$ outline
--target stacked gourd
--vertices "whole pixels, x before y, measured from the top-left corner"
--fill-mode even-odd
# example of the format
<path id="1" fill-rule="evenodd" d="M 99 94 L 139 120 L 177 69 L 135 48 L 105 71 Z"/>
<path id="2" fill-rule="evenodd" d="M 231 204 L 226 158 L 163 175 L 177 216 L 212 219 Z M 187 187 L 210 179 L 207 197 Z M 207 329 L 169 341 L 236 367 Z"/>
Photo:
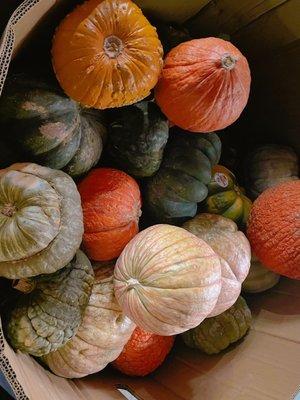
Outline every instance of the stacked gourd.
<path id="1" fill-rule="evenodd" d="M 14 287 L 21 292 L 7 316 L 6 332 L 11 345 L 17 350 L 31 354 L 56 374 L 68 378 L 77 378 L 100 371 L 110 362 L 121 371 L 130 375 L 147 375 L 162 363 L 174 344 L 174 336 L 182 333 L 185 344 L 209 353 L 217 353 L 245 335 L 250 326 L 251 314 L 244 299 L 240 297 L 241 289 L 256 292 L 267 289 L 278 281 L 278 276 L 271 272 L 259 274 L 257 263 L 249 275 L 251 248 L 245 233 L 247 224 L 253 251 L 266 266 L 276 272 L 300 279 L 299 245 L 285 238 L 296 238 L 299 231 L 299 179 L 265 191 L 253 205 L 231 171 L 220 165 L 221 141 L 214 131 L 223 129 L 237 120 L 247 103 L 250 87 L 250 71 L 246 58 L 230 42 L 217 38 L 190 40 L 188 33 L 159 24 L 166 49 L 176 45 L 167 55 L 163 63 L 163 49 L 156 30 L 131 0 L 88 0 L 66 16 L 57 29 L 53 40 L 52 61 L 56 77 L 65 95 L 56 84 L 19 74 L 11 78 L 0 101 L 1 140 L 5 144 L 2 164 L 19 162 L 0 171 L 0 276 L 14 280 Z M 263 158 L 266 153 L 260 149 L 248 162 L 250 196 L 265 188 Z M 296 177 L 296 156 L 292 151 L 275 149 L 285 161 L 273 173 L 277 182 Z M 282 232 L 270 244 L 269 237 L 279 224 Z M 145 229 L 138 233 L 141 210 Z M 277 199 L 272 210 L 268 211 L 273 198 Z"/>

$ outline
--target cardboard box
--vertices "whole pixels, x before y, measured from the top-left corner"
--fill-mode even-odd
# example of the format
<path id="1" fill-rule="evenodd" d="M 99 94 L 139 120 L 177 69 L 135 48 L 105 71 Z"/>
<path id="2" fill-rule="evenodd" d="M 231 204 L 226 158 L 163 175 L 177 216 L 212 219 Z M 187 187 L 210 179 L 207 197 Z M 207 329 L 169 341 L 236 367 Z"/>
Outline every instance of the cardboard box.
<path id="1" fill-rule="evenodd" d="M 285 400 L 296 399 L 296 393 L 300 391 L 300 282 L 282 278 L 279 284 L 271 290 L 258 295 L 248 296 L 247 299 L 254 316 L 253 326 L 246 338 L 218 356 L 207 356 L 185 347 L 179 339 L 174 350 L 162 367 L 149 377 L 141 379 L 127 378 L 109 368 L 98 374 L 77 380 L 68 380 L 60 378 L 43 369 L 34 359 L 27 355 L 14 352 L 7 343 L 0 329 L 0 368 L 18 400 L 105 400 L 124 399 L 124 393 L 128 399 L 151 400 Z M 11 58 L 16 57 L 15 65 L 39 63 L 39 58 L 34 58 L 34 52 L 31 48 L 31 43 L 46 43 L 44 37 L 30 36 L 35 27 L 42 21 L 43 31 L 50 37 L 52 33 L 47 27 L 57 25 L 59 18 L 75 1 L 53 0 L 26 0 L 15 12 L 5 30 L 0 43 L 0 93 L 4 83 Z M 204 7 L 205 12 L 212 12 L 207 6 L 216 7 L 222 3 L 226 12 L 235 3 L 235 17 L 239 11 L 246 13 L 249 1 L 215 1 L 213 6 L 211 1 L 194 0 L 190 2 L 182 2 L 185 10 L 174 14 L 174 18 L 185 19 Z M 168 12 L 169 2 L 160 1 L 162 12 Z M 139 4 L 153 7 L 154 2 L 140 0 Z M 230 24 L 238 22 L 229 18 Z M 245 18 L 245 24 L 249 24 L 249 19 Z M 1 8 L 5 1 L 1 0 Z M 30 51 L 22 51 L 27 47 Z M 134 397 L 128 397 L 130 392 Z"/>

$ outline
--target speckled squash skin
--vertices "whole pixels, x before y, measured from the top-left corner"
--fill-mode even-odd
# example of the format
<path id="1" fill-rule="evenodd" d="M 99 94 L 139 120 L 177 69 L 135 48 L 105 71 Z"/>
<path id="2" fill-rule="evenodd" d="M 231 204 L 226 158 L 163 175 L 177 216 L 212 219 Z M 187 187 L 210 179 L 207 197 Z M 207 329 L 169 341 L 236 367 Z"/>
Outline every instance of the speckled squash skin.
<path id="1" fill-rule="evenodd" d="M 215 317 L 205 319 L 200 325 L 195 328 L 184 333 L 182 337 L 187 346 L 193 348 L 198 349 L 207 354 L 217 354 L 228 347 L 231 344 L 239 340 L 245 336 L 251 325 L 251 312 L 243 298 L 239 297 L 236 303 L 229 309 L 223 313 Z"/>
<path id="2" fill-rule="evenodd" d="M 233 305 L 239 297 L 241 290 L 241 285 L 247 276 L 249 271 L 250 266 L 251 252 L 250 245 L 246 237 L 242 232 L 238 230 L 237 225 L 232 221 L 219 215 L 209 214 L 199 214 L 193 219 L 184 224 L 183 228 L 187 230 L 206 242 L 216 253 L 220 258 L 222 273 L 222 288 L 217 303 L 208 317 L 212 317 L 221 314 Z"/>
<path id="3" fill-rule="evenodd" d="M 106 135 L 106 129 L 103 123 L 103 115 L 98 111 L 87 111 L 80 108 L 77 103 L 66 97 L 59 91 L 44 82 L 36 81 L 22 75 L 17 75 L 9 81 L 3 94 L 0 99 L 0 123 L 2 138 L 8 149 L 15 149 L 10 155 L 9 163 L 21 160 L 32 161 L 51 168 L 64 170 L 73 177 L 77 177 L 87 172 L 98 163 L 102 152 L 103 142 Z"/>
<path id="4" fill-rule="evenodd" d="M 163 152 L 169 136 L 169 127 L 167 119 L 165 118 L 156 104 L 150 101 L 143 101 L 134 105 L 118 109 L 113 111 L 110 118 L 111 120 L 109 127 L 108 144 L 108 151 L 115 165 L 129 174 L 140 178 L 152 176 L 159 168 L 163 157 Z"/>
<path id="5" fill-rule="evenodd" d="M 174 345 L 175 338 L 172 336 L 161 336 L 147 332 L 138 327 L 137 327 L 118 358 L 113 362 L 113 366 L 124 374 L 131 376 L 146 376 L 158 368 L 162 364 Z"/>
<path id="6" fill-rule="evenodd" d="M 94 279 L 94 275 L 92 267 L 87 257 L 79 249 L 73 260 L 63 269 L 54 274 L 35 278 L 35 288 L 29 295 L 22 295 L 17 304 L 13 309 L 9 319 L 7 330 L 9 340 L 14 349 L 36 356 L 42 356 L 61 347 L 75 335 L 81 323 L 85 309 L 88 303 L 92 288 Z"/>
<path id="7" fill-rule="evenodd" d="M 14 164 L 8 168 L 0 171 L 0 233 L 1 237 L 0 252 L 0 276 L 12 279 L 22 278 L 55 272 L 70 262 L 81 244 L 83 232 L 83 218 L 80 197 L 74 182 L 66 173 L 34 164 Z"/>
<path id="8" fill-rule="evenodd" d="M 107 267 L 103 266 L 95 271 L 95 281 L 87 308 L 85 310 L 83 320 L 75 336 L 62 347 L 55 351 L 50 353 L 41 359 L 50 369 L 54 374 L 67 378 L 78 378 L 101 371 L 109 363 L 116 359 L 120 354 L 135 328 L 134 323 L 128 318 L 124 316 L 115 298 L 113 290 L 113 267 Z"/>
<path id="9" fill-rule="evenodd" d="M 196 326 L 211 313 L 217 302 L 221 288 L 221 267 L 218 255 L 202 240 L 184 229 L 169 225 L 155 225 L 141 232 L 130 241 L 117 261 L 114 274 L 115 295 L 124 313 L 145 331 L 165 336 L 171 336 L 182 332 Z"/>
<path id="10" fill-rule="evenodd" d="M 207 185 L 211 179 L 211 173 L 212 167 L 218 163 L 221 151 L 221 142 L 216 134 L 202 135 L 194 135 L 177 129 L 170 134 L 170 138 L 166 147 L 162 164 L 157 174 L 150 179 L 147 185 L 145 199 L 145 210 L 155 222 L 164 223 L 180 224 L 190 217 L 195 217 L 197 210 L 197 204 L 205 199 L 208 192 Z"/>
<path id="11" fill-rule="evenodd" d="M 274 272 L 288 277 L 294 279 L 300 279 L 300 185 L 300 180 L 295 180 L 282 183 L 263 192 L 256 200 L 253 205 L 248 224 L 247 235 L 253 251 L 261 262 L 268 268 Z"/>

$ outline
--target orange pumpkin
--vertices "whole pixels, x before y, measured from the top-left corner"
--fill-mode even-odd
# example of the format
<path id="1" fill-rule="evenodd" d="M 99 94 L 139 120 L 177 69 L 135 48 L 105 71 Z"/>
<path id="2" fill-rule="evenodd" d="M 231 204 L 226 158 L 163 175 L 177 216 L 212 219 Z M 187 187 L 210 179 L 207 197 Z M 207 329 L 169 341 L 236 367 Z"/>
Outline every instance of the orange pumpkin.
<path id="1" fill-rule="evenodd" d="M 289 181 L 268 189 L 262 193 L 254 203 L 250 215 L 247 233 L 252 249 L 258 258 L 263 264 L 274 272 L 283 275 L 296 279 L 300 279 L 300 180 Z"/>
<path id="2" fill-rule="evenodd" d="M 88 256 L 95 261 L 108 261 L 118 257 L 126 245 L 138 232 L 138 223 L 141 212 L 141 204 L 139 188 L 135 180 L 123 172 L 118 170 L 106 168 L 100 168 L 91 171 L 85 179 L 83 179 L 79 185 L 79 192 L 81 196 L 84 221 L 84 226 L 83 245 Z"/>
<path id="3" fill-rule="evenodd" d="M 128 341 L 119 357 L 113 362 L 114 367 L 123 373 L 130 376 L 144 376 L 149 374 L 159 367 L 164 361 L 166 357 L 172 348 L 175 340 L 174 336 L 162 336 L 147 332 L 138 327 L 137 327 L 133 333 L 129 341 Z"/>
<path id="4" fill-rule="evenodd" d="M 247 60 L 236 47 L 229 42 L 218 38 L 195 39 L 181 44 L 170 51 L 166 58 L 164 67 L 155 92 L 156 101 L 166 116 L 176 125 L 186 130 L 194 132 L 210 132 L 223 129 L 237 120 L 247 103 L 249 95 L 251 78 Z"/>
<path id="5" fill-rule="evenodd" d="M 155 29 L 143 15 L 140 9 L 131 0 L 90 0 L 76 8 L 65 18 L 59 26 L 54 37 L 52 51 L 53 65 L 57 79 L 68 96 L 86 106 L 101 109 L 124 106 L 134 103 L 148 96 L 152 88 L 156 85 L 162 66 L 162 58 L 163 50 Z"/>

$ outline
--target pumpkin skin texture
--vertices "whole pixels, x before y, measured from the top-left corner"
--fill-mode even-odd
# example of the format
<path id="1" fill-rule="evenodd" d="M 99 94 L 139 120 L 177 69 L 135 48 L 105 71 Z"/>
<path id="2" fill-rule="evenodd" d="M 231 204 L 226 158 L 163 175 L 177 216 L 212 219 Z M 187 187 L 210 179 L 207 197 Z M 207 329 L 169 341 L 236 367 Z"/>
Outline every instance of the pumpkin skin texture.
<path id="1" fill-rule="evenodd" d="M 163 50 L 155 29 L 143 15 L 140 9 L 131 0 L 90 0 L 76 8 L 62 21 L 57 30 L 53 39 L 52 56 L 53 67 L 58 81 L 68 96 L 85 106 L 100 109 L 111 108 L 129 105 L 141 100 L 149 95 L 151 90 L 156 84 L 161 71 Z"/>
<path id="2" fill-rule="evenodd" d="M 168 122 L 155 103 L 148 101 L 143 101 L 134 105 L 114 110 L 111 117 L 112 121 L 109 128 L 108 145 L 110 155 L 115 165 L 129 174 L 140 178 L 152 176 L 159 168 L 163 157 L 163 152 L 169 136 L 169 129 Z"/>
<path id="3" fill-rule="evenodd" d="M 113 268 L 109 267 L 103 267 L 95 272 L 95 281 L 90 299 L 84 315 L 83 320 L 75 336 L 67 343 L 59 349 L 44 356 L 42 360 L 50 369 L 54 374 L 67 378 L 79 378 L 102 370 L 110 362 L 116 359 L 129 339 L 135 327 L 134 323 L 125 316 L 123 314 L 114 296 L 113 285 Z"/>
<path id="4" fill-rule="evenodd" d="M 80 245 L 82 240 L 83 230 L 83 218 L 80 197 L 74 182 L 68 175 L 63 172 L 40 166 L 36 164 L 14 164 L 10 167 L 0 171 L 0 233 L 1 237 L 0 256 L 0 276 L 12 279 L 22 278 L 53 273 L 62 268 L 71 261 Z"/>
<path id="5" fill-rule="evenodd" d="M 247 103 L 249 97 L 251 77 L 247 60 L 236 47 L 229 42 L 219 38 L 210 37 L 202 39 L 196 39 L 181 44 L 170 51 L 165 60 L 163 70 L 155 91 L 156 102 L 170 121 L 181 128 L 193 132 L 211 132 L 225 128 L 237 120 Z"/>
<path id="6" fill-rule="evenodd" d="M 145 200 L 145 208 L 151 217 L 155 222 L 160 222 L 176 224 L 181 224 L 185 219 L 196 216 L 197 210 L 197 204 L 205 199 L 208 193 L 207 186 L 211 179 L 211 173 L 212 167 L 218 163 L 221 151 L 221 142 L 216 134 L 202 135 L 189 135 L 179 130 L 174 130 L 171 135 L 165 150 L 162 164 L 157 174 L 151 178 L 147 184 Z"/>
<path id="7" fill-rule="evenodd" d="M 80 108 L 77 103 L 66 97 L 50 85 L 21 76 L 17 76 L 10 81 L 0 100 L 0 124 L 4 139 L 7 143 L 7 147 L 15 149 L 17 153 L 10 155 L 10 163 L 25 159 L 55 169 L 63 169 L 74 178 L 86 173 L 99 162 L 103 146 L 103 141 L 106 135 L 106 129 L 103 123 L 103 115 L 99 110 L 87 111 Z"/>
<path id="8" fill-rule="evenodd" d="M 263 191 L 280 183 L 286 181 L 298 179 L 299 169 L 299 161 L 296 153 L 291 148 L 272 144 L 268 145 L 262 146 L 254 150 L 248 157 L 245 164 L 246 186 L 248 194 L 252 199 L 256 199 Z"/>
<path id="9" fill-rule="evenodd" d="M 247 305 L 245 300 L 240 296 L 235 304 L 229 309 L 216 317 L 208 318 L 195 328 L 184 333 L 182 337 L 187 346 L 193 348 L 198 349 L 207 354 L 217 354 L 228 347 L 231 344 L 239 340 L 245 336 L 251 325 L 251 312 Z"/>
<path id="10" fill-rule="evenodd" d="M 37 356 L 41 356 L 53 351 L 62 346 L 75 335 L 81 323 L 85 309 L 88 304 L 92 289 L 94 279 L 94 275 L 92 267 L 87 257 L 79 249 L 73 260 L 63 269 L 54 274 L 36 278 L 35 287 L 34 291 L 28 295 L 22 295 L 18 303 L 14 308 L 11 314 L 8 324 L 8 337 L 13 347 L 21 351 Z"/>
<path id="11" fill-rule="evenodd" d="M 239 230 L 234 222 L 221 216 L 212 214 L 199 214 L 193 219 L 184 224 L 183 228 L 187 230 L 206 242 L 220 257 L 222 276 L 222 288 L 217 303 L 208 317 L 212 317 L 222 313 L 228 309 L 235 303 L 239 296 L 241 291 L 241 285 L 247 276 L 250 268 L 251 251 L 249 243 L 245 235 Z"/>
<path id="12" fill-rule="evenodd" d="M 170 336 L 180 333 L 197 325 L 210 314 L 217 302 L 221 288 L 221 268 L 219 258 L 205 242 L 181 228 L 169 225 L 155 225 L 139 233 L 125 248 L 117 261 L 114 275 L 115 295 L 124 313 L 140 327 L 148 332 L 166 336 Z"/>
<path id="13" fill-rule="evenodd" d="M 295 180 L 282 183 L 263 192 L 256 200 L 253 205 L 250 215 L 247 231 L 247 235 L 253 251 L 261 262 L 269 269 L 278 274 L 286 276 L 293 279 L 300 279 L 300 212 L 300 180 Z"/>
<path id="14" fill-rule="evenodd" d="M 276 274 L 263 266 L 253 252 L 251 261 L 251 265 L 249 273 L 242 285 L 242 290 L 247 293 L 258 293 L 263 292 L 271 288 L 277 284 L 280 279 L 280 275 Z"/>
<path id="15" fill-rule="evenodd" d="M 252 203 L 243 193 L 242 189 L 237 184 L 235 176 L 226 168 L 220 165 L 218 165 L 213 168 L 211 181 L 208 185 L 208 195 L 204 202 L 200 206 L 201 211 L 213 214 L 218 214 L 230 219 L 237 223 L 240 228 L 245 228 L 249 215 Z"/>
<path id="16" fill-rule="evenodd" d="M 131 376 L 146 376 L 158 368 L 164 361 L 166 357 L 173 347 L 175 338 L 172 336 L 161 336 L 143 331 L 141 328 L 137 327 L 118 358 L 113 362 L 113 366 L 124 374 Z"/>
<path id="17" fill-rule="evenodd" d="M 141 200 L 139 188 L 135 180 L 123 172 L 115 169 L 105 168 L 100 168 L 91 171 L 86 178 L 81 181 L 78 187 L 81 197 L 84 221 L 84 225 L 83 246 L 90 259 L 97 261 L 108 261 L 118 257 L 126 245 L 138 232 L 138 224 L 141 213 Z"/>

